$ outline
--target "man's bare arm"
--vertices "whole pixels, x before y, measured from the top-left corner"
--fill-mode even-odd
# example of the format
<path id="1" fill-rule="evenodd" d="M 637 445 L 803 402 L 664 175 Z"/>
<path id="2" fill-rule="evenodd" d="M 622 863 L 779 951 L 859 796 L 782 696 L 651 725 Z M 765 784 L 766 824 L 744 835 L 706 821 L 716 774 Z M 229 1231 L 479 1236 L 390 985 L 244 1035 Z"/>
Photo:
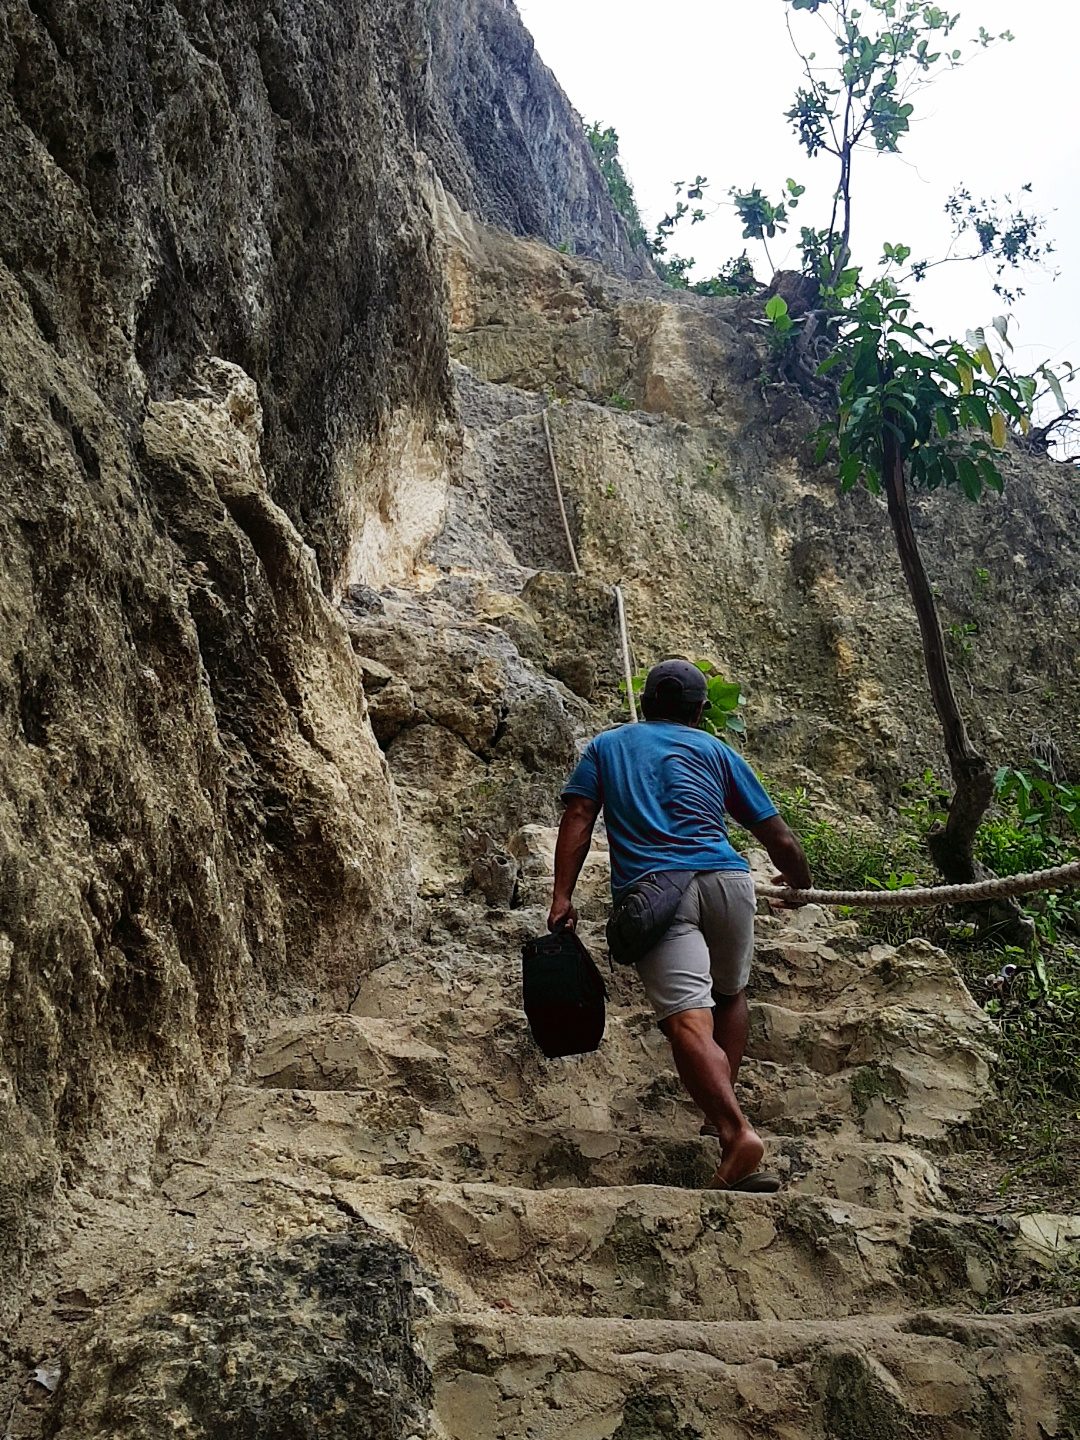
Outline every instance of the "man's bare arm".
<path id="1" fill-rule="evenodd" d="M 812 889 L 812 879 L 809 866 L 803 847 L 790 827 L 777 815 L 750 827 L 751 832 L 765 848 L 778 872 L 777 880 L 793 889 Z"/>
<path id="2" fill-rule="evenodd" d="M 548 929 L 553 930 L 564 921 L 572 928 L 577 924 L 577 913 L 571 902 L 576 882 L 589 851 L 593 829 L 600 808 L 597 803 L 583 796 L 571 795 L 567 799 L 559 830 L 555 853 L 553 898 L 548 920 Z"/>

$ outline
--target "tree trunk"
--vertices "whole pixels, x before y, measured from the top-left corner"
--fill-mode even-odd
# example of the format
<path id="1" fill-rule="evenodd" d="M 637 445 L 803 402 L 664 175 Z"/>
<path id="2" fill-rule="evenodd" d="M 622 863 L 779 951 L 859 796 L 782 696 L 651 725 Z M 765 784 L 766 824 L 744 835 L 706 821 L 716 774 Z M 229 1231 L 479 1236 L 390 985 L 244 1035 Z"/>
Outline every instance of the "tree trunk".
<path id="1" fill-rule="evenodd" d="M 912 525 L 907 493 L 904 461 L 892 432 L 884 431 L 884 478 L 889 514 L 901 564 L 920 627 L 924 659 L 933 702 L 940 723 L 955 790 L 945 826 L 936 826 L 928 838 L 930 853 L 939 871 L 949 883 L 967 883 L 977 878 L 974 848 L 975 834 L 993 797 L 993 777 L 989 765 L 970 740 L 954 691 L 945 650 L 944 638 L 933 594 Z"/>

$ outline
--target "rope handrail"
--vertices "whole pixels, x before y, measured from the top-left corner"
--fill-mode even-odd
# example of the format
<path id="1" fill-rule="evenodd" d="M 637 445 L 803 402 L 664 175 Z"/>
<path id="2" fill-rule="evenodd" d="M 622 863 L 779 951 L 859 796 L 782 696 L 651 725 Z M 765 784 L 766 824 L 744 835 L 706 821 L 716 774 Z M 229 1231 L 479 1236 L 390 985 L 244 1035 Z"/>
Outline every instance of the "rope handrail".
<path id="1" fill-rule="evenodd" d="M 549 419 L 548 406 L 541 411 L 541 416 L 552 478 L 572 570 L 575 576 L 581 576 L 582 572 L 573 539 L 561 484 Z M 624 598 L 621 587 L 617 585 L 613 588 L 620 639 L 621 653 L 631 723 L 637 723 L 638 717 L 633 688 L 633 676 Z"/>
<path id="2" fill-rule="evenodd" d="M 633 676 L 624 597 L 621 586 L 615 585 L 614 592 L 623 666 L 624 681 L 631 723 L 638 723 L 638 715 L 633 686 Z"/>
<path id="3" fill-rule="evenodd" d="M 1080 859 L 1067 864 L 1034 872 L 964 884 L 879 890 L 797 890 L 765 884 L 755 884 L 755 892 L 760 897 L 795 904 L 839 905 L 872 908 L 917 908 L 988 900 L 1059 888 L 1080 886 Z"/>

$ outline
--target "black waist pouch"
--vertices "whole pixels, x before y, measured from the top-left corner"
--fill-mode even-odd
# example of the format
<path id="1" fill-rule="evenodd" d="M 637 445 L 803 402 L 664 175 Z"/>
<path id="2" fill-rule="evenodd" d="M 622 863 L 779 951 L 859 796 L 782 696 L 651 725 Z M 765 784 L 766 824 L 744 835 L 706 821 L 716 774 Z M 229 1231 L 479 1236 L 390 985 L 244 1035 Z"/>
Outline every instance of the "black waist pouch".
<path id="1" fill-rule="evenodd" d="M 641 878 L 625 891 L 614 904 L 606 929 L 607 940 L 612 959 L 619 964 L 635 964 L 662 939 L 672 922 L 684 895 L 697 871 L 658 871 Z"/>
<path id="2" fill-rule="evenodd" d="M 535 1042 L 549 1059 L 596 1051 L 604 1036 L 606 988 L 602 975 L 583 944 L 573 931 L 564 928 L 524 943 L 523 950 L 523 1005 Z"/>

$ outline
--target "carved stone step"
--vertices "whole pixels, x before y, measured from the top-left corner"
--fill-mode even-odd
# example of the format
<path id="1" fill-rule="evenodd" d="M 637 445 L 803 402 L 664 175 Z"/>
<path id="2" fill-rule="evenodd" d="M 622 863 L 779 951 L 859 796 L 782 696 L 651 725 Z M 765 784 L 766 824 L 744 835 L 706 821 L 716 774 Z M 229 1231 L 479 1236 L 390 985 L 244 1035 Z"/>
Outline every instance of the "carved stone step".
<path id="1" fill-rule="evenodd" d="M 668 1129 L 675 1139 L 694 1135 L 701 1120 L 675 1076 L 667 1043 L 647 1016 L 609 1016 L 607 1035 L 598 1053 L 549 1063 L 534 1046 L 521 1012 L 496 1006 L 471 1010 L 432 1010 L 422 1022 L 327 1014 L 281 1024 L 252 1064 L 253 1080 L 267 1087 L 312 1090 L 380 1090 L 388 1097 L 407 1095 L 433 1110 L 501 1126 L 545 1122 L 569 1129 Z M 986 1023 L 977 1011 L 954 1018 L 889 1004 L 868 1009 L 840 1008 L 810 1016 L 769 1005 L 755 1009 L 752 1054 L 740 1080 L 753 1119 L 780 1134 L 806 1136 L 816 1131 L 890 1141 L 942 1138 L 974 1112 L 990 1090 Z"/>
<path id="2" fill-rule="evenodd" d="M 1017 1227 L 931 1213 L 903 1216 L 849 1206 L 819 1197 L 789 1194 L 766 1197 L 646 1186 L 538 1191 L 503 1186 L 384 1181 L 334 1186 L 338 1199 L 400 1239 L 466 1308 L 494 1306 L 532 1314 L 681 1319 L 800 1319 L 883 1313 L 924 1306 L 981 1307 L 1020 1287 L 1034 1271 L 1034 1263 L 1014 1241 Z"/>
<path id="3" fill-rule="evenodd" d="M 447 1440 L 580 1440 L 604 1437 L 727 1440 L 987 1440 L 997 1435 L 1010 1440 L 1072 1440 L 1080 1431 L 1080 1319 L 1074 1311 L 1032 1317 L 961 1318 L 946 1314 L 851 1318 L 837 1321 L 717 1324 L 464 1315 L 430 1320 L 423 1327 L 424 1346 L 436 1378 L 435 1412 Z"/>
<path id="4" fill-rule="evenodd" d="M 237 1088 L 228 1096 L 220 1121 L 229 1160 L 260 1168 L 286 1159 L 336 1179 L 368 1180 L 382 1176 L 476 1183 L 491 1182 L 539 1189 L 644 1184 L 699 1188 L 709 1183 L 718 1162 L 718 1144 L 692 1133 L 675 1138 L 661 1126 L 639 1131 L 564 1129 L 547 1124 L 520 1126 L 478 1123 L 429 1109 L 407 1095 Z M 790 1189 L 881 1209 L 908 1210 L 946 1205 L 934 1166 L 910 1146 L 769 1136 L 768 1162 Z"/>

